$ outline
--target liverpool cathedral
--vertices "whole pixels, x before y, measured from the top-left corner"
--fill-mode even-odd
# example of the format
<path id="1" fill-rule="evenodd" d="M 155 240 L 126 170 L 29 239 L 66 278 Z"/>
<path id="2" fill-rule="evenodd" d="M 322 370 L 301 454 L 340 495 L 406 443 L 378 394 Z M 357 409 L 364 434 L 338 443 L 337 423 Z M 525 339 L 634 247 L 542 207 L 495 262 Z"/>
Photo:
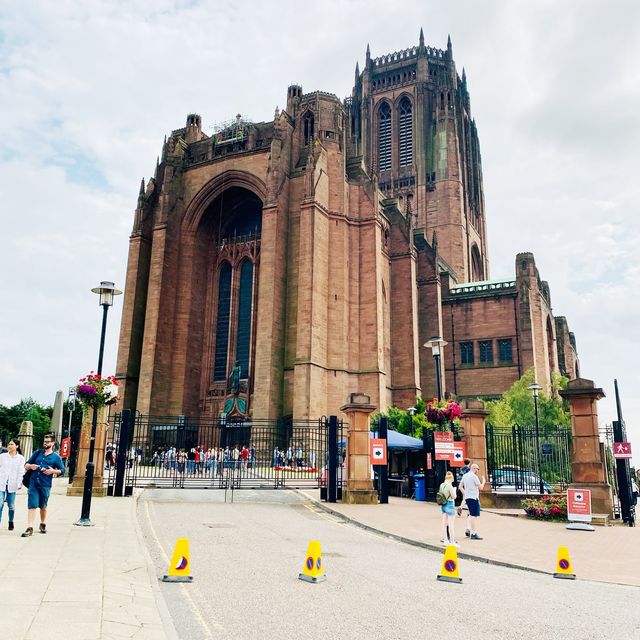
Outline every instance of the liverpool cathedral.
<path id="1" fill-rule="evenodd" d="M 328 92 L 288 86 L 285 106 L 266 122 L 251 122 L 239 115 L 205 135 L 200 116 L 193 114 L 166 138 L 152 178 L 141 184 L 130 240 L 117 372 L 121 387 L 121 406 L 149 415 L 230 416 L 304 419 L 339 413 L 349 393 L 365 393 L 379 409 L 411 407 L 417 396 L 432 398 L 437 390 L 433 354 L 424 344 L 435 335 L 447 340 L 440 363 L 444 390 L 458 398 L 497 397 L 531 367 L 539 384 L 548 389 L 553 371 L 575 378 L 578 374 L 576 343 L 565 318 L 552 313 L 549 284 L 541 279 L 532 253 L 517 253 L 513 272 L 497 278 L 490 273 L 480 145 L 464 71 L 458 75 L 449 39 L 445 50 L 426 45 L 421 31 L 417 45 L 373 58 L 368 47 L 362 71 L 356 64 L 352 96 L 342 100 Z"/>

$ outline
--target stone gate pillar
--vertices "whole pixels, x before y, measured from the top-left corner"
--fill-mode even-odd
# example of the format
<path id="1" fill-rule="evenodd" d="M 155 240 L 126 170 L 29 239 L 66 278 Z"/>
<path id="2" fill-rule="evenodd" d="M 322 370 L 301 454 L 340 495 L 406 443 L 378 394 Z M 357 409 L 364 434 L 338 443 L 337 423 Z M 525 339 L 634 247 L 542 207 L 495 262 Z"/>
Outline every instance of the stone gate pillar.
<path id="1" fill-rule="evenodd" d="M 83 496 L 86 468 L 89 454 L 92 418 L 94 407 L 84 411 L 79 444 L 76 461 L 76 471 L 71 485 L 67 490 L 67 496 Z M 94 452 L 94 475 L 92 491 L 92 497 L 104 497 L 106 492 L 104 487 L 103 480 L 105 461 L 105 455 L 106 435 L 108 426 L 107 415 L 108 407 L 101 407 L 98 411 Z"/>
<path id="2" fill-rule="evenodd" d="M 577 378 L 569 382 L 567 388 L 558 393 L 569 401 L 571 414 L 572 434 L 571 460 L 573 481 L 570 486 L 577 489 L 587 489 L 591 490 L 592 509 L 593 513 L 604 514 L 612 514 L 612 503 L 611 488 L 607 480 L 603 448 L 600 442 L 597 408 L 597 401 L 605 396 L 602 388 L 596 388 L 591 380 Z"/>
<path id="3" fill-rule="evenodd" d="M 22 421 L 20 428 L 18 438 L 20 442 L 20 447 L 22 454 L 27 461 L 33 452 L 33 423 L 30 421 Z"/>
<path id="4" fill-rule="evenodd" d="M 371 479 L 369 444 L 369 416 L 377 407 L 370 402 L 370 397 L 360 393 L 354 393 L 349 396 L 348 403 L 339 408 L 347 415 L 348 426 L 347 461 L 347 482 L 346 489 L 343 489 L 343 502 L 354 504 L 377 504 L 378 498 Z"/>
<path id="5" fill-rule="evenodd" d="M 472 462 L 478 464 L 480 468 L 478 475 L 480 479 L 483 475 L 486 479 L 486 483 L 480 493 L 487 494 L 485 498 L 482 502 L 485 503 L 487 497 L 491 496 L 491 486 L 489 480 L 487 457 L 486 435 L 485 422 L 486 418 L 489 414 L 488 410 L 484 408 L 484 404 L 481 400 L 473 399 L 465 399 L 460 402 L 462 413 L 460 420 L 460 426 L 462 433 L 462 437 L 466 446 L 466 456 L 472 460 Z"/>

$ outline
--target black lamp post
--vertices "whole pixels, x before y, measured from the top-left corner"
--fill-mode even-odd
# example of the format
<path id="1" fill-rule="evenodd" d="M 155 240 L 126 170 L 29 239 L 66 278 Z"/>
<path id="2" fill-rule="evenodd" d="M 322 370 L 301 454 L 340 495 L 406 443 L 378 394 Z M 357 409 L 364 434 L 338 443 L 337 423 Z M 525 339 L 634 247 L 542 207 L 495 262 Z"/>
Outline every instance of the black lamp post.
<path id="1" fill-rule="evenodd" d="M 96 432 L 97 428 L 97 419 L 98 409 L 93 407 L 92 422 L 89 453 L 86 467 L 81 516 L 79 520 L 75 523 L 78 526 L 92 526 L 93 524 L 90 519 L 90 515 L 92 492 L 95 466 L 93 460 L 94 456 Z M 100 296 L 99 303 L 103 308 L 103 312 L 101 333 L 97 371 L 97 375 L 102 375 L 102 370 L 108 308 L 113 305 L 114 296 L 119 295 L 123 292 L 116 289 L 113 282 L 106 281 L 102 281 L 99 287 L 93 288 L 92 291 Z"/>
<path id="2" fill-rule="evenodd" d="M 441 349 L 448 344 L 446 341 L 439 336 L 433 336 L 423 346 L 431 348 L 433 357 L 435 362 L 436 376 L 437 398 L 439 403 L 442 399 L 441 366 L 440 362 L 441 354 Z"/>
<path id="3" fill-rule="evenodd" d="M 543 388 L 535 382 L 527 388 L 533 393 L 535 418 L 535 430 L 536 452 L 538 464 L 539 486 L 539 491 L 542 496 L 544 493 L 544 489 L 541 466 L 541 456 L 539 436 L 539 420 L 538 399 L 539 391 Z"/>

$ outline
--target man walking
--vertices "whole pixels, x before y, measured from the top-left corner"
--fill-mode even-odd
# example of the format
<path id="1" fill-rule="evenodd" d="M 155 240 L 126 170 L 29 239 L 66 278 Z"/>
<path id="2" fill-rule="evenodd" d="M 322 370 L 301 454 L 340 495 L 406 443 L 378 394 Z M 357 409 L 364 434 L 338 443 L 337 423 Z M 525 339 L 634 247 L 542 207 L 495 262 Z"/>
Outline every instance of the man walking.
<path id="1" fill-rule="evenodd" d="M 480 515 L 480 509 L 479 492 L 484 486 L 486 477 L 482 476 L 481 482 L 478 477 L 479 465 L 473 462 L 468 472 L 464 474 L 460 482 L 460 488 L 464 495 L 465 500 L 469 513 L 467 520 L 467 529 L 464 534 L 472 540 L 482 540 L 477 531 L 477 519 Z"/>
<path id="2" fill-rule="evenodd" d="M 53 434 L 44 435 L 43 448 L 33 453 L 25 465 L 26 471 L 32 471 L 28 491 L 28 525 L 21 537 L 30 537 L 33 533 L 33 527 L 36 509 L 40 508 L 40 521 L 39 530 L 41 534 L 46 534 L 46 518 L 47 506 L 52 484 L 52 476 L 60 476 L 63 472 L 63 464 L 59 455 L 54 450 L 55 438 Z"/>

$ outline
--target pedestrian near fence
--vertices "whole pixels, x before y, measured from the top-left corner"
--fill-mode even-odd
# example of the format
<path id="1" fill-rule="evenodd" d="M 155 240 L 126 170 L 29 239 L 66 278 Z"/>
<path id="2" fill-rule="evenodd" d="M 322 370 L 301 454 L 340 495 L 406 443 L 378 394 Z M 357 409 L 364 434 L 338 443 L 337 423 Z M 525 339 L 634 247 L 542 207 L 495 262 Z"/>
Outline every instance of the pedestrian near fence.
<path id="1" fill-rule="evenodd" d="M 25 458 L 21 455 L 19 447 L 19 441 L 16 439 L 10 439 L 7 444 L 7 452 L 0 454 L 0 523 L 2 519 L 4 503 L 6 502 L 8 511 L 8 528 L 10 531 L 14 530 L 15 500 L 16 496 L 16 492 L 22 488 L 22 481 L 25 471 Z"/>
<path id="2" fill-rule="evenodd" d="M 467 520 L 467 528 L 464 534 L 472 540 L 482 540 L 477 531 L 477 519 L 480 515 L 480 507 L 479 492 L 484 486 L 486 477 L 482 476 L 482 480 L 478 479 L 479 464 L 473 463 L 468 471 L 462 478 L 460 484 L 460 488 L 464 495 L 464 497 L 469 513 Z"/>
<path id="3" fill-rule="evenodd" d="M 55 438 L 54 434 L 46 434 L 43 441 L 43 448 L 33 453 L 25 465 L 26 471 L 32 471 L 28 492 L 28 525 L 26 530 L 22 533 L 22 537 L 28 537 L 32 535 L 36 509 L 40 509 L 40 521 L 39 530 L 41 534 L 46 534 L 46 518 L 48 502 L 51 489 L 53 476 L 60 476 L 63 472 L 62 458 L 54 451 Z"/>
<path id="4" fill-rule="evenodd" d="M 455 539 L 455 518 L 456 514 L 455 501 L 457 492 L 453 485 L 454 477 L 452 471 L 447 471 L 445 475 L 445 479 L 439 488 L 439 492 L 447 498 L 446 502 L 441 505 L 442 518 L 443 542 L 448 545 L 459 546 Z"/>

